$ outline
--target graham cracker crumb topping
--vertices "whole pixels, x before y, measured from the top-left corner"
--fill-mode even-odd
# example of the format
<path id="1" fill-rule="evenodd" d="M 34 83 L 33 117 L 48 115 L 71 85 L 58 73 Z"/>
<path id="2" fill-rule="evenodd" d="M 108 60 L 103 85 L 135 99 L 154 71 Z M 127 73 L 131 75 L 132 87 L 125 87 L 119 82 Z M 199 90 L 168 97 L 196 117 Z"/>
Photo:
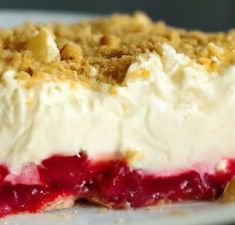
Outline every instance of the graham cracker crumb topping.
<path id="1" fill-rule="evenodd" d="M 3 29 L 0 30 L 0 74 L 9 69 L 14 69 L 20 74 L 16 75 L 18 79 L 37 80 L 49 79 L 50 80 L 68 80 L 72 82 L 76 82 L 80 81 L 90 86 L 97 88 L 101 82 L 113 85 L 121 85 L 125 77 L 129 66 L 141 53 L 151 52 L 159 54 L 162 58 L 162 45 L 165 43 L 169 44 L 175 48 L 177 52 L 184 54 L 211 71 L 218 70 L 222 70 L 228 66 L 235 63 L 235 30 L 231 30 L 225 33 L 206 33 L 198 31 L 188 31 L 167 26 L 161 22 L 153 23 L 147 16 L 142 13 L 136 13 L 131 16 L 125 15 L 114 15 L 109 17 L 88 22 L 83 22 L 76 24 L 67 25 L 61 24 L 37 25 L 27 24 L 23 26 L 9 30 Z M 94 69 L 98 72 L 95 76 L 91 73 Z M 147 72 L 142 74 L 147 77 Z M 29 82 L 33 84 L 34 80 Z"/>
<path id="2" fill-rule="evenodd" d="M 230 202 L 234 202 L 235 200 L 235 177 L 233 177 L 231 181 L 226 185 L 224 192 L 220 198 L 219 199 L 220 202 L 225 203 Z"/>

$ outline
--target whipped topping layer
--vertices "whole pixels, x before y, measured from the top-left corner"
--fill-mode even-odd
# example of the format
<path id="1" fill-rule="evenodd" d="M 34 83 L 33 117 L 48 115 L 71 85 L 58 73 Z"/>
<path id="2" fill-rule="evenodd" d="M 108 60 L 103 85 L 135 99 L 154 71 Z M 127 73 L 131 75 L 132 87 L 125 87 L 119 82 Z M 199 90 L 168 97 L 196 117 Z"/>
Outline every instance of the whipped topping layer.
<path id="1" fill-rule="evenodd" d="M 79 83 L 72 86 L 68 81 L 39 81 L 31 87 L 26 87 L 25 81 L 16 79 L 17 73 L 12 70 L 6 71 L 2 76 L 0 87 L 0 161 L 14 167 L 23 163 L 32 162 L 38 163 L 42 160 L 55 154 L 74 155 L 84 150 L 92 158 L 96 160 L 115 155 L 122 155 L 128 160 L 129 164 L 135 168 L 161 173 L 170 173 L 195 166 L 199 164 L 208 165 L 213 171 L 223 158 L 235 158 L 235 65 L 230 66 L 222 72 L 210 72 L 184 55 L 177 53 L 170 45 L 164 44 L 163 49 L 163 56 L 151 53 L 141 54 L 129 68 L 123 86 L 115 86 L 115 91 L 111 93 L 109 84 L 103 84 L 103 91 L 95 91 Z"/>

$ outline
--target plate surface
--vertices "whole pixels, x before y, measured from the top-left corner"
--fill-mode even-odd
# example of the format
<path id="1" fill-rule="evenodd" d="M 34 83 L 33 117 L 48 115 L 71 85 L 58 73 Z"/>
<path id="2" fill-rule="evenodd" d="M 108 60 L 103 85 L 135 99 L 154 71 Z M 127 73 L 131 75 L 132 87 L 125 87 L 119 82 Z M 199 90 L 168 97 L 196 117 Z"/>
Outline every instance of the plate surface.
<path id="1" fill-rule="evenodd" d="M 66 23 L 75 22 L 81 20 L 86 20 L 92 18 L 97 17 L 97 15 L 85 13 L 76 13 L 62 12 L 54 11 L 56 12 L 48 11 L 28 10 L 1 10 L 0 8 L 0 27 L 9 27 L 21 25 L 26 22 L 36 23 L 57 22 Z"/>
<path id="2" fill-rule="evenodd" d="M 108 210 L 103 208 L 93 207 L 78 207 L 71 209 L 55 211 L 32 215 L 24 215 L 12 216 L 0 220 L 0 224 L 9 225 L 56 225 L 128 225 L 174 225 L 225 225 L 229 224 L 232 225 L 232 222 L 235 221 L 235 205 L 223 205 L 204 203 L 189 203 L 187 204 L 181 204 L 163 207 L 163 206 L 154 208 L 137 210 Z"/>
<path id="3" fill-rule="evenodd" d="M 6 218 L 0 220 L 0 224 L 9 225 L 37 225 L 41 224 L 46 225 L 107 225 L 139 225 L 137 224 L 154 225 L 215 225 L 230 224 L 235 223 L 235 204 L 221 205 L 214 203 L 189 203 L 185 204 L 180 204 L 168 206 L 161 206 L 149 209 L 133 210 L 106 210 L 102 208 L 90 207 L 77 207 L 73 209 L 50 212 L 34 215 L 25 215 L 13 216 Z M 60 22 L 64 23 L 75 22 L 81 20 L 85 20 L 95 16 L 94 15 L 81 13 L 71 13 L 42 11 L 32 11 L 23 10 L 19 11 L 11 10 L 0 10 L 0 27 L 10 27 L 20 25 L 25 22 L 29 21 L 33 23 L 37 22 L 41 23 L 50 22 Z"/>

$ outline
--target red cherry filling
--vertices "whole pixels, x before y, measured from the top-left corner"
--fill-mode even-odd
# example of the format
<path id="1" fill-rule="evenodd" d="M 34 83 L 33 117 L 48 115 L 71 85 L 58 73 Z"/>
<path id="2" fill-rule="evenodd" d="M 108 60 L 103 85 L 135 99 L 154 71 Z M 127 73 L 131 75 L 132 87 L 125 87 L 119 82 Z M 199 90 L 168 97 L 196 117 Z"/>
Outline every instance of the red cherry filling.
<path id="1" fill-rule="evenodd" d="M 39 211 L 47 204 L 54 201 L 59 197 L 75 196 L 79 198 L 85 198 L 92 201 L 115 208 L 124 208 L 128 206 L 135 208 L 147 206 L 155 204 L 161 200 L 170 200 L 174 202 L 185 200 L 212 200 L 217 198 L 223 191 L 225 186 L 235 174 L 235 160 L 230 160 L 226 171 L 213 174 L 200 174 L 195 171 L 188 171 L 176 176 L 160 177 L 148 174 L 142 171 L 136 170 L 132 170 L 123 160 L 111 160 L 103 162 L 94 162 L 89 160 L 83 152 L 80 156 L 55 156 L 45 160 L 37 167 L 41 182 L 41 185 L 33 185 L 13 184 L 3 180 L 9 172 L 6 167 L 0 165 L 0 217 L 23 212 L 35 212 Z"/>

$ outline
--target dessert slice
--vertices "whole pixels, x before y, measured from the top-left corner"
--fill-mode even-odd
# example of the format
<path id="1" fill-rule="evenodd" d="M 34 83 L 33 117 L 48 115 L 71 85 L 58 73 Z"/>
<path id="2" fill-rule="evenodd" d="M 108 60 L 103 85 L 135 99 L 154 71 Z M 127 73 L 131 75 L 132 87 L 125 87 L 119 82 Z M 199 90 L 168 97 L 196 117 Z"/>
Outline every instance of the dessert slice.
<path id="1" fill-rule="evenodd" d="M 154 23 L 143 14 L 137 13 L 132 16 L 116 15 L 95 21 L 69 25 L 54 24 L 46 25 L 28 25 L 10 30 L 0 31 L 0 156 L 0 216 L 25 212 L 36 212 L 49 209 L 71 207 L 77 199 L 85 199 L 112 208 L 142 207 L 156 204 L 160 201 L 213 200 L 217 199 L 235 174 L 235 32 L 219 33 L 204 33 L 196 31 L 188 31 L 168 27 L 162 23 Z"/>

